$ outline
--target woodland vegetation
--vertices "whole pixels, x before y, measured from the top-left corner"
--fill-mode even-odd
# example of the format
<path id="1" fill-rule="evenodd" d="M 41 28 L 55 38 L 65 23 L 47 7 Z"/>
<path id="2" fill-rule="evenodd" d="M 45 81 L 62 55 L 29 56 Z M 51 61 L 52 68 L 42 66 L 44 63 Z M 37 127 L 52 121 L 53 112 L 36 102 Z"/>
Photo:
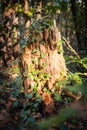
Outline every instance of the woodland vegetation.
<path id="1" fill-rule="evenodd" d="M 87 130 L 87 55 L 87 1 L 85 0 L 0 0 L 0 130 Z"/>

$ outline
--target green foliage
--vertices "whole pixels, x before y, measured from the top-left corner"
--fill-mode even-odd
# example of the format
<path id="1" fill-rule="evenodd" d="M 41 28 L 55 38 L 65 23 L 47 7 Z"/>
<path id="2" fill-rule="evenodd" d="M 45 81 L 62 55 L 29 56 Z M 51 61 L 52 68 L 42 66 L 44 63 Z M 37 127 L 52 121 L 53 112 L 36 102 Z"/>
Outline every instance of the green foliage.
<path id="1" fill-rule="evenodd" d="M 18 106 L 19 102 L 17 99 L 12 105 L 12 108 L 14 108 Z"/>
<path id="2" fill-rule="evenodd" d="M 53 13 L 53 15 L 57 14 L 57 11 L 60 10 L 62 12 L 66 12 L 68 7 L 68 2 L 64 1 L 65 0 L 59 1 L 61 0 L 54 0 L 56 1 L 52 1 L 54 2 L 53 5 L 49 5 L 45 6 L 45 12 L 52 15 Z"/>
<path id="3" fill-rule="evenodd" d="M 61 11 L 62 12 L 66 12 L 68 8 L 68 2 L 67 2 L 63 0 L 59 2 L 59 8 Z"/>
<path id="4" fill-rule="evenodd" d="M 39 127 L 40 130 L 42 130 L 47 129 L 47 130 L 53 126 L 58 126 L 62 129 L 67 129 L 67 127 L 65 127 L 67 126 L 60 124 L 65 122 L 63 121 L 65 121 L 69 118 L 73 116 L 74 117 L 78 117 L 78 113 L 76 109 L 75 110 L 70 107 L 66 107 L 68 108 L 65 108 L 59 111 L 58 115 L 53 117 L 53 116 L 51 117 L 45 121 L 43 121 L 38 123 Z M 87 93 L 86 95 L 87 89 L 87 81 L 82 82 L 81 76 L 80 78 L 78 74 L 73 75 L 75 74 L 72 75 L 74 76 L 70 75 L 69 74 L 68 80 L 61 81 L 56 83 L 56 87 L 60 86 L 60 85 L 64 86 L 62 88 L 62 90 L 65 89 L 69 90 L 69 92 L 72 92 L 76 94 L 80 92 L 82 93 L 83 97 L 83 98 L 87 100 Z M 62 97 L 63 93 L 61 93 L 62 95 L 61 95 L 57 93 L 58 94 L 54 94 L 54 98 L 56 101 L 60 101 L 64 102 L 64 104 L 68 105 L 71 101 L 71 97 L 65 97 L 65 99 L 62 98 Z M 73 84 L 70 86 L 69 86 L 72 82 Z M 56 92 L 55 90 L 54 93 Z"/>
<path id="5" fill-rule="evenodd" d="M 13 102 L 11 109 L 14 110 L 18 110 L 20 114 L 20 120 L 18 125 L 20 129 L 27 128 L 25 127 L 30 128 L 36 127 L 35 121 L 33 113 L 37 112 L 39 108 L 39 106 L 42 100 L 41 95 L 40 96 L 37 92 L 37 88 L 36 90 L 35 86 L 31 86 L 31 88 L 34 90 L 30 93 L 26 93 L 26 94 L 23 92 L 21 92 L 17 93 L 18 90 L 17 90 L 13 92 L 15 93 L 11 92 L 11 96 L 14 97 L 16 97 L 16 101 Z"/>
<path id="6" fill-rule="evenodd" d="M 51 25 L 50 22 L 42 19 L 38 21 L 39 20 L 34 19 L 36 20 L 33 20 L 33 23 L 32 21 L 28 30 L 30 31 L 30 32 L 27 38 L 23 38 L 25 34 L 26 30 L 24 27 L 24 22 L 22 26 L 22 24 L 19 25 L 19 29 L 21 34 L 20 35 L 21 39 L 20 37 L 20 53 L 22 54 L 23 51 L 26 46 L 30 43 L 31 44 L 38 41 L 39 37 L 38 34 L 44 31 L 44 29 L 45 29 L 49 28 L 49 30 Z M 38 49 L 35 49 L 31 52 L 34 53 L 38 52 Z M 44 41 L 40 41 L 40 44 L 44 44 L 45 42 Z M 20 16 L 24 18 L 23 19 L 25 18 L 22 16 Z"/>
<path id="7" fill-rule="evenodd" d="M 69 107 L 68 107 L 66 108 L 65 108 L 59 111 L 58 115 L 53 117 L 51 117 L 45 121 L 42 121 L 38 123 L 39 127 L 40 130 L 45 130 L 43 129 L 47 130 L 52 127 L 52 126 L 57 125 L 57 126 L 62 123 L 67 119 L 70 117 L 75 116 L 79 113 L 75 110 Z"/>
<path id="8" fill-rule="evenodd" d="M 41 53 L 41 58 L 47 57 L 46 56 L 46 54 L 45 53 Z"/>
<path id="9" fill-rule="evenodd" d="M 64 52 L 62 47 L 61 49 L 61 44 L 65 43 L 62 41 L 64 40 L 59 40 L 57 44 L 58 53 L 63 53 Z"/>
<path id="10" fill-rule="evenodd" d="M 38 58 L 36 57 L 32 59 L 32 62 L 37 63 L 38 63 Z"/>
<path id="11" fill-rule="evenodd" d="M 53 5 L 55 6 L 51 5 L 53 6 L 48 5 L 45 7 L 45 11 L 48 13 L 52 14 L 56 14 L 56 13 L 59 8 L 59 6 Z"/>
<path id="12" fill-rule="evenodd" d="M 32 53 L 37 53 L 39 50 L 35 48 L 32 50 Z"/>
<path id="13" fill-rule="evenodd" d="M 31 9 L 31 7 L 27 13 L 26 13 L 24 9 L 22 4 L 16 4 L 16 12 L 17 14 L 21 14 L 21 13 L 28 17 L 28 18 L 32 17 L 34 10 L 35 9 Z"/>
<path id="14" fill-rule="evenodd" d="M 35 82 L 31 84 L 30 89 L 33 90 L 29 93 L 24 94 L 24 90 L 22 82 L 23 79 L 20 75 L 20 71 L 18 67 L 12 68 L 9 72 L 13 74 L 18 74 L 18 76 L 11 83 L 11 93 L 10 93 L 12 97 L 17 98 L 17 100 L 12 104 L 12 108 L 18 108 L 19 111 L 19 106 L 21 106 L 20 115 L 21 120 L 20 121 L 20 128 L 22 129 L 26 127 L 30 128 L 34 126 L 35 124 L 34 117 L 32 113 L 37 112 L 39 108 L 39 104 L 41 103 L 42 99 L 37 90 L 39 86 L 43 86 L 43 81 L 47 82 L 50 78 L 50 74 L 46 72 L 42 73 L 39 69 L 35 70 L 35 68 L 31 65 L 29 69 L 29 73 L 26 77 L 31 79 Z M 54 95 L 54 100 L 58 102 L 58 101 L 68 105 L 71 100 L 71 97 L 68 97 L 64 94 L 67 94 L 62 90 L 67 90 L 72 93 L 77 94 L 81 91 L 83 98 L 84 96 L 86 100 L 87 98 L 87 75 L 83 74 L 87 71 L 87 57 L 82 58 L 78 60 L 78 58 L 73 56 L 69 56 L 67 57 L 66 58 L 66 64 L 71 67 L 72 72 L 69 71 L 69 72 L 66 79 L 61 81 L 57 81 L 54 88 L 53 89 L 49 91 L 46 85 L 43 89 L 43 92 L 47 92 L 53 95 Z M 44 18 L 40 20 L 36 20 L 36 18 L 33 18 L 34 12 L 35 14 L 36 8 L 31 10 L 31 7 L 27 14 L 24 10 L 24 9 L 23 5 L 19 4 L 16 5 L 16 12 L 19 17 L 23 15 L 24 21 L 27 17 L 28 21 L 31 17 L 32 18 L 31 23 L 29 29 L 30 32 L 28 38 L 23 38 L 25 34 L 23 33 L 26 31 L 24 27 L 25 27 L 25 25 L 26 24 L 21 21 L 23 25 L 20 25 L 16 28 L 20 30 L 20 52 L 22 55 L 23 50 L 29 43 L 33 43 L 37 41 L 38 41 L 38 34 L 43 32 L 46 29 L 50 28 L 53 24 L 52 18 L 57 14 L 60 9 L 60 16 L 62 13 L 62 17 L 67 18 L 66 11 L 67 13 L 68 6 L 68 2 L 67 2 L 63 0 L 55 0 L 52 6 L 50 5 L 46 5 L 44 9 L 47 19 L 43 17 Z M 50 118 L 43 122 L 38 123 L 40 129 L 47 129 L 53 125 L 58 125 L 65 121 L 65 120 L 71 116 L 76 116 L 77 112 L 71 108 L 65 108 L 59 112 L 57 116 L 53 117 Z M 80 34 L 80 35 L 83 41 L 84 40 L 85 34 L 84 27 L 86 26 L 83 27 L 85 21 L 83 16 L 80 14 L 81 12 L 80 6 L 77 4 L 78 6 L 77 24 L 79 20 L 80 21 L 79 25 L 76 29 Z M 66 33 L 66 30 L 68 28 L 67 32 L 68 32 L 70 28 L 72 33 L 73 31 L 74 33 L 74 27 L 72 31 L 73 22 L 65 19 L 61 20 L 60 18 L 60 22 L 63 22 L 61 27 L 63 31 L 63 33 Z M 58 50 L 58 54 L 64 51 L 60 48 L 63 41 L 61 41 L 63 40 L 59 41 L 57 46 Z M 5 86 L 1 91 L 0 89 L 0 94 L 5 93 L 7 84 L 3 83 L 3 85 L 0 80 L 1 85 Z M 78 67 L 79 66 L 85 68 L 83 73 L 83 70 L 79 72 L 77 71 Z M 38 59 L 34 57 L 35 58 L 32 58 L 33 63 L 36 64 L 38 63 Z M 38 53 L 39 49 L 34 48 L 31 53 Z M 47 54 L 42 53 L 40 58 L 44 58 Z M 23 93 L 22 102 L 19 97 L 22 92 Z M 46 67 L 46 63 L 42 63 L 41 67 Z M 0 24 L 0 25 L 0 29 L 2 32 L 3 28 L 2 24 Z M 42 41 L 41 40 L 40 44 L 44 44 L 46 42 Z M 60 94 L 58 88 L 59 90 L 60 86 L 62 86 L 61 90 Z M 64 125 L 62 129 L 67 129 Z M 8 5 L 7 10 L 12 7 L 11 6 L 9 7 Z M 28 102 L 25 101 L 27 98 Z M 81 11 L 84 12 L 84 9 Z M 81 28 L 83 29 L 81 31 L 80 27 Z M 71 15 L 69 11 L 69 15 Z M 65 26 L 66 28 L 65 30 L 64 28 Z M 28 72 L 24 72 L 25 74 Z M 63 15 L 64 12 L 64 17 Z"/>
<path id="15" fill-rule="evenodd" d="M 16 12 L 21 13 L 23 12 L 23 8 L 22 4 L 16 4 Z"/>
<path id="16" fill-rule="evenodd" d="M 26 126 L 26 127 L 31 128 L 33 128 L 35 126 L 35 122 L 34 118 L 33 113 L 34 112 L 38 111 L 39 107 L 39 105 L 41 102 L 41 97 L 38 93 L 38 96 L 37 94 L 34 90 L 34 92 L 27 94 L 25 94 L 25 98 L 30 101 L 26 104 L 24 101 L 22 105 L 23 106 L 23 110 L 22 108 L 20 115 L 21 118 L 20 123 L 20 128 L 21 126 L 22 124 L 22 128 Z M 27 124 L 28 125 L 25 125 L 25 121 Z"/>
<path id="17" fill-rule="evenodd" d="M 44 44 L 46 42 L 42 41 L 41 40 L 40 44 Z"/>
<path id="18" fill-rule="evenodd" d="M 14 66 L 16 67 L 11 68 L 13 67 L 9 68 L 8 72 L 12 74 L 20 74 L 20 70 L 18 66 Z"/>
<path id="19" fill-rule="evenodd" d="M 87 69 L 87 57 L 82 58 L 79 62 L 78 60 L 78 62 L 83 65 L 84 68 Z"/>
<path id="20" fill-rule="evenodd" d="M 22 83 L 22 78 L 19 74 L 18 77 L 15 78 L 11 83 L 11 94 L 13 97 L 17 97 L 20 93 L 21 92 L 25 91 L 24 90 Z"/>
<path id="21" fill-rule="evenodd" d="M 55 100 L 58 101 L 63 101 L 63 100 L 60 94 L 55 94 L 54 97 Z"/>
<path id="22" fill-rule="evenodd" d="M 48 80 L 50 76 L 50 74 L 48 73 L 45 73 L 41 74 L 41 79 L 44 80 Z"/>
<path id="23" fill-rule="evenodd" d="M 72 73 L 69 71 L 69 72 L 66 79 L 61 81 L 56 82 L 55 86 L 56 87 L 52 89 L 51 92 L 52 93 L 54 93 L 54 100 L 62 102 L 67 105 L 71 102 L 72 97 L 67 96 L 66 97 L 64 92 L 63 90 L 65 89 L 74 94 L 80 94 L 80 93 L 82 94 L 82 98 L 86 101 L 87 101 L 87 93 L 86 95 L 87 89 L 87 79 L 83 76 L 81 75 L 84 75 L 80 72 L 76 72 Z M 65 123 L 63 122 L 65 121 L 69 118 L 73 116 L 77 117 L 78 115 L 77 110 L 74 110 L 70 107 L 66 107 L 68 108 L 65 108 L 59 111 L 58 115 L 53 117 L 53 116 L 48 119 L 47 120 L 38 122 L 39 128 L 40 129 L 42 130 L 47 129 L 47 130 L 53 126 L 59 126 L 60 129 L 65 129 L 63 130 L 67 129 L 66 130 L 68 129 L 67 126 L 66 126 L 61 123 Z M 76 62 L 80 63 L 84 66 L 83 64 L 85 64 L 86 67 L 85 68 L 87 67 L 87 60 L 86 62 L 87 58 L 86 57 L 80 60 L 76 60 L 78 59 L 76 57 L 72 57 L 68 56 L 69 60 L 68 58 L 69 64 L 71 63 L 72 65 L 74 60 L 75 64 Z M 62 89 L 60 94 L 57 93 L 58 89 L 62 84 Z M 72 122 L 77 123 L 75 120 Z"/>
<path id="24" fill-rule="evenodd" d="M 65 56 L 66 64 L 68 68 L 69 71 L 68 71 L 70 75 L 67 75 L 73 78 L 71 79 L 74 79 L 75 82 L 74 83 L 78 82 L 76 83 L 81 83 L 86 80 L 87 65 L 87 58 L 86 57 L 78 59 L 77 57 L 72 55 L 73 56 L 69 55 L 71 56 Z"/>

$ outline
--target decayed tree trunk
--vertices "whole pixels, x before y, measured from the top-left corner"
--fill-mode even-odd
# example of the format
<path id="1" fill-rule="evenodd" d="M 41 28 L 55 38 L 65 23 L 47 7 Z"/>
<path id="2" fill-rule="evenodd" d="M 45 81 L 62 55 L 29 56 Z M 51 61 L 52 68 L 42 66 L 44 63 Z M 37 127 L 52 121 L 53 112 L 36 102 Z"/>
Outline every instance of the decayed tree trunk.
<path id="1" fill-rule="evenodd" d="M 55 87 L 55 82 L 62 79 L 65 76 L 66 72 L 66 68 L 64 58 L 62 52 L 58 53 L 58 51 L 61 51 L 62 47 L 63 46 L 58 47 L 58 41 L 60 40 L 58 36 L 59 36 L 58 28 L 57 27 L 52 30 L 46 29 L 44 29 L 44 31 L 35 35 L 35 31 L 34 33 L 33 31 L 32 38 L 38 37 L 38 39 L 37 41 L 28 43 L 27 47 L 24 48 L 22 55 L 22 65 L 24 73 L 23 75 L 24 79 L 24 82 L 25 92 L 31 92 L 31 86 L 33 85 L 37 86 L 37 89 L 40 94 L 44 87 L 48 87 L 46 88 L 51 89 L 54 87 Z M 60 50 L 57 49 L 59 48 Z"/>
<path id="2" fill-rule="evenodd" d="M 37 91 L 41 94 L 42 92 L 44 87 L 45 87 L 50 90 L 54 87 L 55 87 L 55 82 L 59 80 L 63 79 L 66 73 L 66 68 L 64 58 L 62 52 L 61 54 L 62 46 L 63 45 L 58 44 L 59 39 L 60 40 L 59 36 L 59 32 L 57 27 L 55 27 L 51 29 L 49 27 L 45 27 L 42 31 L 38 31 L 40 26 L 42 26 L 40 22 L 39 21 L 40 17 L 37 16 L 38 21 L 36 26 L 37 28 L 38 29 L 29 30 L 29 36 L 30 34 L 29 40 L 26 47 L 23 50 L 21 57 L 21 68 L 23 73 L 22 73 L 24 89 L 25 93 L 27 92 L 31 92 L 36 85 Z M 37 2 L 38 9 L 40 5 L 40 7 L 42 6 L 41 2 L 40 0 L 38 4 Z M 40 13 L 41 12 L 41 8 L 40 9 Z M 28 28 L 30 26 L 29 24 Z M 27 3 L 26 1 L 25 3 Z"/>

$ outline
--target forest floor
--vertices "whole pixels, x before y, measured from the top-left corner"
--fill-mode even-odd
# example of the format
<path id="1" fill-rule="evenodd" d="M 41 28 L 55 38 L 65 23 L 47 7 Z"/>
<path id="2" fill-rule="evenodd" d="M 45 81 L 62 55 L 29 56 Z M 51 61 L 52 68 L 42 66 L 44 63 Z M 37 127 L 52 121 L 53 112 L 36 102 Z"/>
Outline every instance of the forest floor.
<path id="1" fill-rule="evenodd" d="M 73 117 L 65 121 L 62 125 L 58 127 L 54 127 L 49 130 L 87 130 L 87 104 L 86 104 L 81 101 L 73 101 L 71 104 L 72 108 L 76 108 L 77 109 L 79 113 L 78 117 L 74 117 L 73 119 Z M 0 98 L 0 130 L 14 130 L 15 128 L 13 121 L 14 122 L 13 120 L 12 122 L 12 117 L 11 117 L 14 112 L 12 113 L 9 112 L 10 107 L 12 103 L 11 104 L 10 100 L 16 100 L 14 99 L 10 99 L 10 92 L 9 87 L 7 88 L 5 92 L 1 93 L 2 89 L 4 88 L 2 87 L 4 86 L 0 85 L 0 94 L 1 92 Z M 14 78 L 11 74 L 8 74 L 8 68 L 2 68 L 0 72 L 0 82 L 2 81 L 7 84 L 8 87 L 9 85 Z M 38 120 L 46 120 L 46 117 L 42 117 L 41 113 L 38 117 Z M 59 106 L 58 104 L 58 110 L 60 107 L 60 109 L 64 106 L 62 105 Z M 15 114 L 15 117 L 16 118 L 19 118 L 17 117 L 16 116 Z M 38 115 L 37 113 L 36 116 Z M 31 128 L 30 130 L 32 130 Z"/>
<path id="2" fill-rule="evenodd" d="M 18 121 L 19 123 L 19 117 L 18 117 L 20 113 L 18 109 L 13 111 L 10 111 L 10 108 L 12 104 L 16 99 L 11 97 L 10 92 L 10 87 L 9 87 L 11 82 L 12 82 L 17 75 L 16 74 L 12 74 L 8 72 L 8 68 L 6 67 L 1 67 L 0 70 L 0 130 L 20 130 L 17 126 Z M 63 122 L 61 125 L 57 126 L 55 126 L 49 129 L 50 130 L 87 130 L 87 103 L 84 103 L 86 102 L 82 100 L 78 101 L 74 100 L 69 105 L 73 108 L 77 109 L 79 113 L 79 115 L 75 117 L 72 117 Z M 48 118 L 44 116 L 39 112 L 34 114 L 35 118 L 38 118 L 35 120 L 45 120 Z M 60 103 L 60 104 L 57 105 L 58 108 L 56 108 L 57 110 L 66 107 L 65 105 Z M 31 128 L 29 129 L 28 130 L 36 130 L 35 129 L 31 129 Z M 23 130 L 27 130 L 27 129 L 23 129 Z M 3 86 L 2 84 L 3 82 Z M 56 103 L 58 103 L 57 101 Z M 7 87 L 4 87 L 5 86 Z"/>

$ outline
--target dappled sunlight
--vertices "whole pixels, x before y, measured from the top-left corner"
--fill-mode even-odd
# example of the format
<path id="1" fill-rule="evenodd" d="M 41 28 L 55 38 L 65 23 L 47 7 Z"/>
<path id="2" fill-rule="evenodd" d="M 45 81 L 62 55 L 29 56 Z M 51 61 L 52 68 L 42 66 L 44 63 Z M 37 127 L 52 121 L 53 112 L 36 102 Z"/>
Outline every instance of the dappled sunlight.
<path id="1" fill-rule="evenodd" d="M 0 3 L 0 130 L 63 130 L 76 130 L 74 129 L 87 130 L 87 43 L 86 45 L 87 39 L 87 4 L 86 0 L 79 1 L 75 1 L 71 0 L 70 1 L 60 0 L 46 1 L 38 0 L 34 1 L 24 0 L 19 1 L 17 0 L 10 1 L 6 0 L 1 0 Z"/>

